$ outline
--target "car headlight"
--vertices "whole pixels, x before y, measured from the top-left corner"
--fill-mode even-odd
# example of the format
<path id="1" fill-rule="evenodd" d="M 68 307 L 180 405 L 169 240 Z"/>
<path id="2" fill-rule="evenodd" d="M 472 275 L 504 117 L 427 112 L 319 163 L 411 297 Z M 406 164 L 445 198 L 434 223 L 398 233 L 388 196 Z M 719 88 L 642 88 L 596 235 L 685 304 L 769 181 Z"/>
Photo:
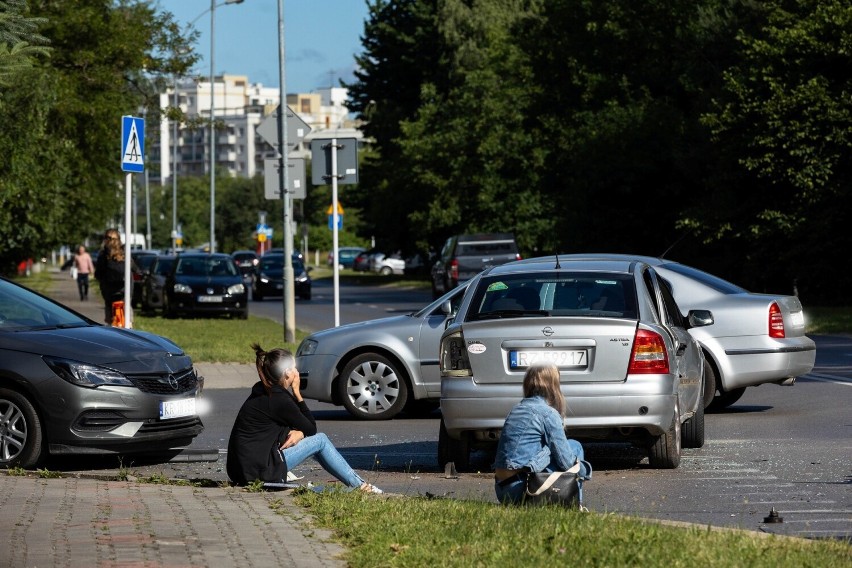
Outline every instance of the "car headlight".
<path id="1" fill-rule="evenodd" d="M 301 356 L 311 355 L 315 353 L 318 346 L 318 341 L 310 339 L 304 339 L 297 349 L 296 357 Z"/>
<path id="2" fill-rule="evenodd" d="M 303 274 L 300 275 L 296 277 L 296 281 L 299 282 L 306 282 L 308 278 L 307 275 L 303 273 Z"/>
<path id="3" fill-rule="evenodd" d="M 231 295 L 237 295 L 245 293 L 245 286 L 241 283 L 230 286 L 227 290 L 227 293 Z"/>
<path id="4" fill-rule="evenodd" d="M 173 289 L 175 293 L 191 294 L 192 292 L 191 287 L 185 284 L 175 283 Z"/>
<path id="5" fill-rule="evenodd" d="M 265 274 L 261 274 L 259 277 L 259 279 L 262 283 L 266 284 L 269 283 L 269 279 Z"/>
<path id="6" fill-rule="evenodd" d="M 46 364 L 61 378 L 72 384 L 83 387 L 94 388 L 102 385 L 135 386 L 124 374 L 103 367 L 76 361 L 58 358 L 42 357 Z"/>

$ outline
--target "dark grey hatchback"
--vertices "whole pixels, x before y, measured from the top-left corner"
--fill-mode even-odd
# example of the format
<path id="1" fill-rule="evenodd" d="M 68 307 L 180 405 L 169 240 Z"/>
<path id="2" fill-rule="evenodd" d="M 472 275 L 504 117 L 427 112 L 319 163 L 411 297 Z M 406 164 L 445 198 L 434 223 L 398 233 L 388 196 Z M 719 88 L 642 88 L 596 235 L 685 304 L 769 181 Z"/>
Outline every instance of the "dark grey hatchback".
<path id="1" fill-rule="evenodd" d="M 196 407 L 205 380 L 198 375 L 189 356 L 168 339 L 142 331 L 104 326 L 22 286 L 0 277 L 0 467 L 34 467 L 50 454 L 86 453 L 91 454 L 127 454 L 174 449 L 187 446 L 204 429 Z"/>

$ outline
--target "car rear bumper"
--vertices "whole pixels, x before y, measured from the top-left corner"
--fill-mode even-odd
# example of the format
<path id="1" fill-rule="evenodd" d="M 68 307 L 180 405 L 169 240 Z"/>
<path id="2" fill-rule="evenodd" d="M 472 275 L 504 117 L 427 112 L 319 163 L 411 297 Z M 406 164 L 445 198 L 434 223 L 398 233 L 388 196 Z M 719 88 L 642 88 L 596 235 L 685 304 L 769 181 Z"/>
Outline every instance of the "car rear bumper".
<path id="1" fill-rule="evenodd" d="M 596 434 L 600 439 L 622 438 L 632 430 L 639 430 L 652 435 L 659 435 L 665 432 L 671 424 L 676 400 L 671 379 L 655 375 L 633 376 L 627 381 L 615 384 L 587 384 L 563 385 L 568 411 L 564 421 L 570 437 L 573 428 Z M 481 440 L 497 439 L 509 412 L 522 398 L 521 385 L 515 384 L 477 386 L 469 379 L 446 379 L 442 381 L 441 409 L 447 432 L 455 439 L 463 432 L 471 432 L 474 438 Z M 493 438 L 494 431 L 498 434 L 497 438 Z"/>
<path id="2" fill-rule="evenodd" d="M 783 381 L 790 378 L 797 377 L 810 372 L 815 364 L 816 346 L 810 338 L 800 337 L 787 340 L 769 341 L 756 345 L 745 344 L 741 341 L 727 342 L 723 340 L 717 346 L 710 346 L 709 350 L 719 369 L 723 387 L 727 390 Z M 715 356 L 719 351 L 724 351 L 724 357 Z"/>

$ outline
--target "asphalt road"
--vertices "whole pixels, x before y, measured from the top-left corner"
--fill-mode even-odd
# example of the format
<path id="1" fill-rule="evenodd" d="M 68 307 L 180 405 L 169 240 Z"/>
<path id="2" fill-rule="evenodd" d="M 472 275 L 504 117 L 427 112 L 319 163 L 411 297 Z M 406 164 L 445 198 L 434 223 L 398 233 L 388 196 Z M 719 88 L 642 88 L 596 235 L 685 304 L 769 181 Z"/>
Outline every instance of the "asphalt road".
<path id="1" fill-rule="evenodd" d="M 627 445 L 585 444 L 587 457 L 596 471 L 584 489 L 587 504 L 592 510 L 813 538 L 852 538 L 852 427 L 849 410 L 852 394 L 852 337 L 818 336 L 817 368 L 790 387 L 767 385 L 748 389 L 740 401 L 724 412 L 706 415 L 707 442 L 702 449 L 687 449 L 677 470 L 650 470 L 645 453 Z M 386 491 L 411 495 L 495 501 L 489 454 L 476 452 L 472 463 L 479 472 L 454 474 L 438 470 L 436 460 L 439 411 L 426 418 L 401 415 L 392 421 L 368 422 L 355 420 L 339 407 L 308 401 L 318 419 L 320 430 L 326 432 L 353 466 Z M 163 462 L 162 457 L 150 462 L 136 460 L 121 464 L 141 476 L 157 474 L 192 479 L 226 480 L 223 453 L 234 417 L 247 393 L 241 389 L 207 390 L 211 412 L 204 417 L 205 430 L 191 445 L 200 461 Z M 403 291 L 394 288 L 358 287 L 342 292 L 341 323 L 412 311 L 429 302 L 429 292 Z M 304 329 L 333 326 L 333 294 L 330 286 L 319 284 L 310 302 L 297 302 L 297 327 Z M 110 461 L 78 458 L 50 466 L 65 470 L 115 468 Z M 312 462 L 295 469 L 305 482 L 328 483 L 330 477 Z M 253 302 L 252 313 L 260 316 L 259 309 L 281 310 L 280 301 Z M 774 507 L 783 523 L 764 523 Z"/>

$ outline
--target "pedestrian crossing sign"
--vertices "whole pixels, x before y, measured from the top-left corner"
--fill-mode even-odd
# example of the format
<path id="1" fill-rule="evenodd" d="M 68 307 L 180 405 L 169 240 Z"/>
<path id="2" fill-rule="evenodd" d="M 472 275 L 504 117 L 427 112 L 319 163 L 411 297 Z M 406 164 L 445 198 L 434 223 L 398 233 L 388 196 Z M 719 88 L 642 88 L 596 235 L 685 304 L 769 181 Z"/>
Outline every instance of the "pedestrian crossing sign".
<path id="1" fill-rule="evenodd" d="M 122 116 L 122 171 L 140 173 L 144 171 L 144 119 L 130 116 Z"/>

